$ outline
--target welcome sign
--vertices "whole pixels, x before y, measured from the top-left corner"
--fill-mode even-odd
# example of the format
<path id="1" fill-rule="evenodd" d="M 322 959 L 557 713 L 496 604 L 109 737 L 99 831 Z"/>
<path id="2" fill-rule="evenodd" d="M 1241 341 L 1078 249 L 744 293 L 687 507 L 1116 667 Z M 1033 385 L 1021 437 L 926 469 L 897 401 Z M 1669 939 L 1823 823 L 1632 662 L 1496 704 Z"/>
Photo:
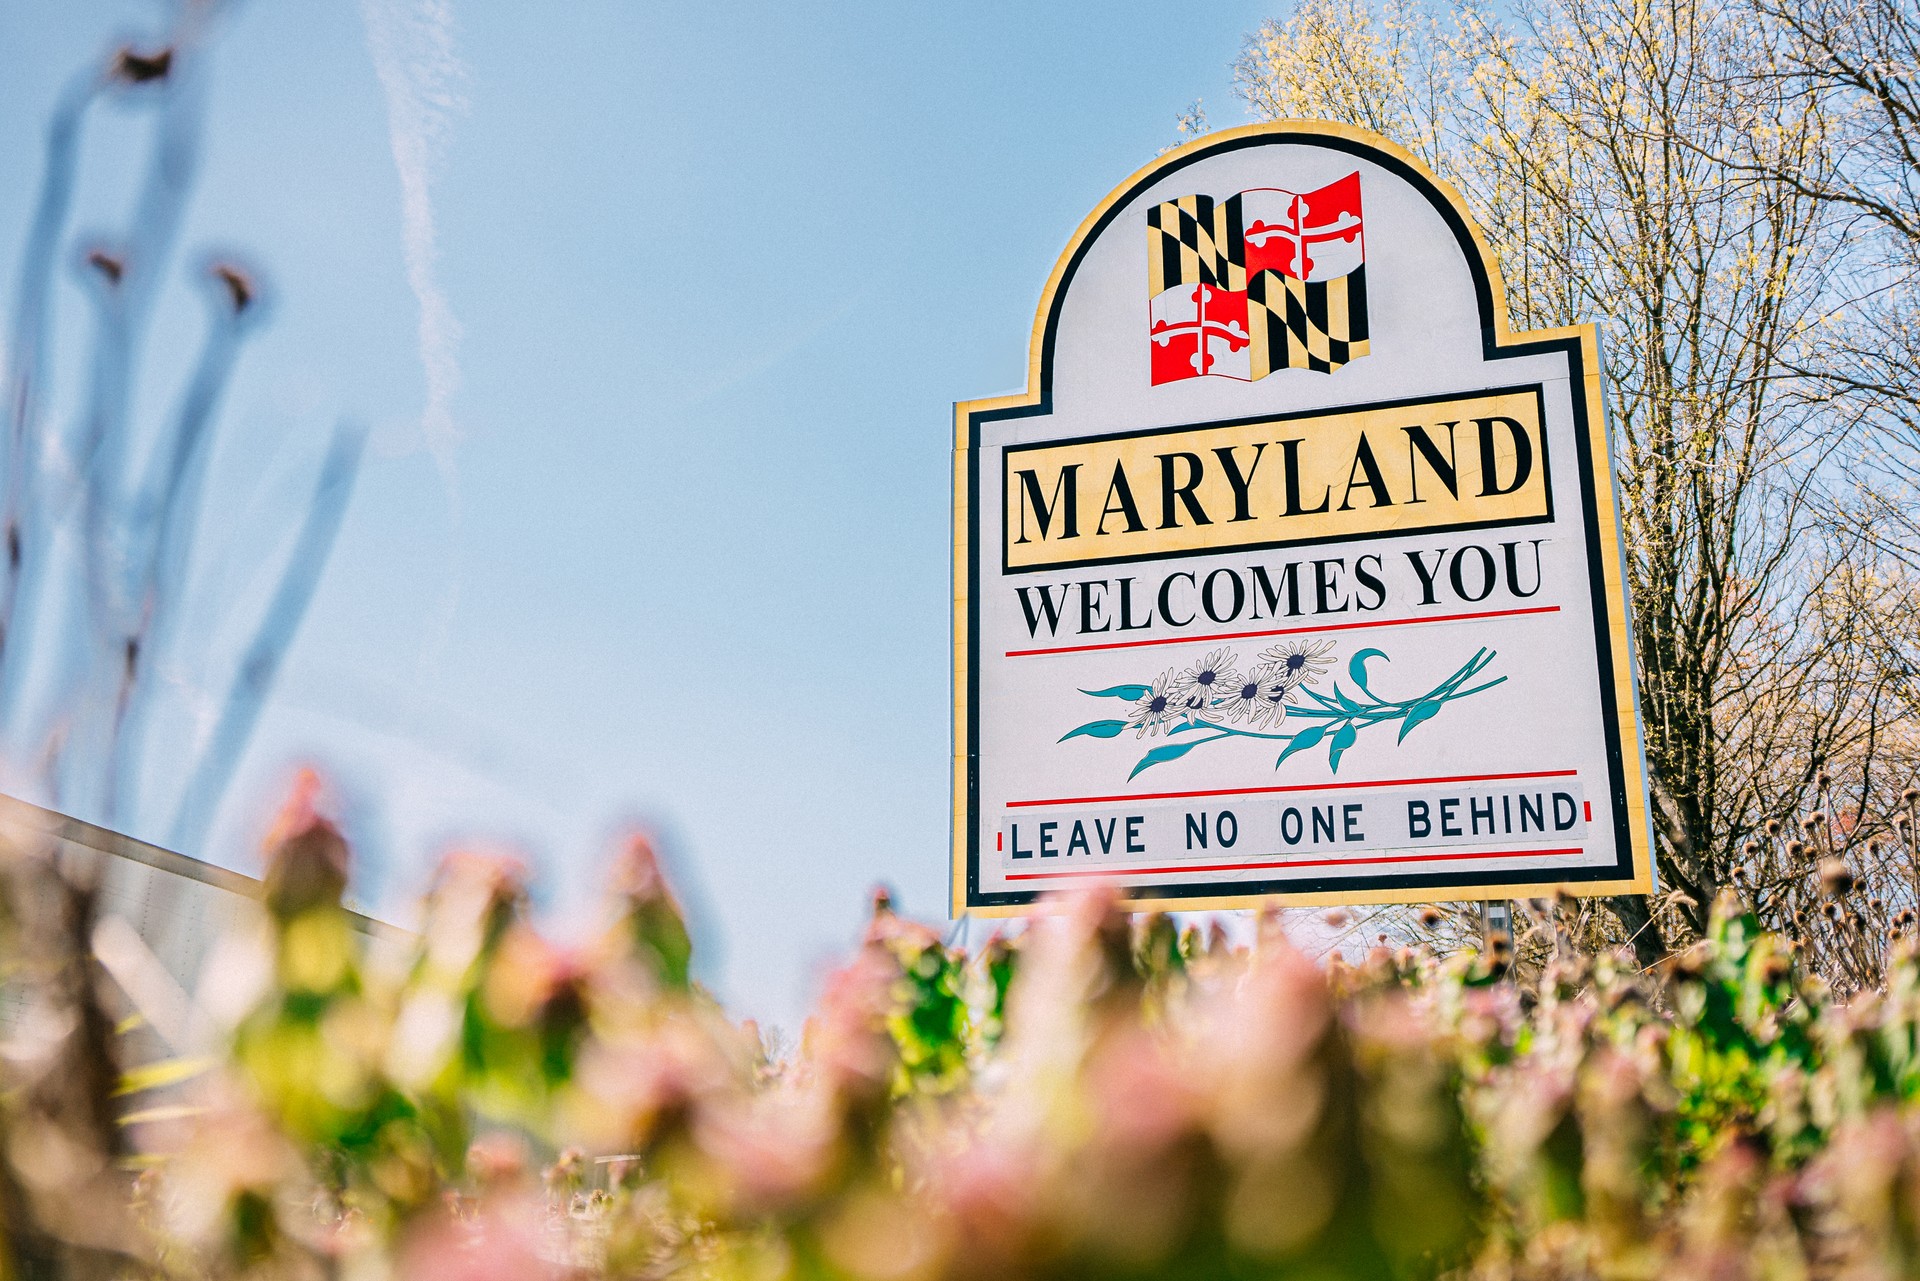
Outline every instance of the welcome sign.
<path id="1" fill-rule="evenodd" d="M 1050 890 L 1109 880 L 1139 902 L 1197 909 L 1269 898 L 1301 903 L 1516 897 L 1559 887 L 1593 895 L 1650 889 L 1648 828 L 1611 465 L 1600 407 L 1598 341 L 1593 327 L 1511 334 L 1497 269 L 1456 194 L 1390 142 L 1341 125 L 1285 124 L 1222 132 L 1167 154 L 1111 194 L 1076 233 L 1049 281 L 1035 322 L 1025 394 L 956 405 L 954 911 L 1016 913 Z"/>

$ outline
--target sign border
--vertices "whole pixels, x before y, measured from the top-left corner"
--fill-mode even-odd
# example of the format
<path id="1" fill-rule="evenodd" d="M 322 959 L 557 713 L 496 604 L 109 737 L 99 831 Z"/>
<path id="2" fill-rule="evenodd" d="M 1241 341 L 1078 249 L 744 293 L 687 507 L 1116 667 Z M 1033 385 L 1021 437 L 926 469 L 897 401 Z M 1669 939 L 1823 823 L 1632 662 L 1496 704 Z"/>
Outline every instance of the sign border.
<path id="1" fill-rule="evenodd" d="M 1601 687 L 1619 855 L 1613 865 L 1574 870 L 1571 876 L 1517 880 L 1511 870 L 1335 878 L 1324 888 L 1277 891 L 1271 881 L 1204 884 L 1120 886 L 1130 909 L 1201 910 L 1528 897 L 1558 888 L 1584 895 L 1652 892 L 1652 846 L 1616 491 L 1601 393 L 1598 331 L 1592 324 L 1513 334 L 1497 263 L 1458 193 L 1405 149 L 1363 129 L 1331 122 L 1286 121 L 1221 130 L 1163 154 L 1118 185 L 1087 215 L 1063 249 L 1042 292 L 1030 339 L 1026 390 L 1016 394 L 956 402 L 953 471 L 953 816 L 950 845 L 951 915 L 1002 917 L 1033 913 L 1045 891 L 979 893 L 978 788 L 978 706 L 979 447 L 981 422 L 1051 413 L 1052 359 L 1062 298 L 1091 241 L 1148 185 L 1214 154 L 1279 143 L 1305 142 L 1352 154 L 1394 172 L 1424 195 L 1454 233 L 1473 278 L 1486 362 L 1559 352 L 1568 356 L 1580 490 L 1585 498 L 1589 569 L 1601 669 L 1612 675 Z"/>

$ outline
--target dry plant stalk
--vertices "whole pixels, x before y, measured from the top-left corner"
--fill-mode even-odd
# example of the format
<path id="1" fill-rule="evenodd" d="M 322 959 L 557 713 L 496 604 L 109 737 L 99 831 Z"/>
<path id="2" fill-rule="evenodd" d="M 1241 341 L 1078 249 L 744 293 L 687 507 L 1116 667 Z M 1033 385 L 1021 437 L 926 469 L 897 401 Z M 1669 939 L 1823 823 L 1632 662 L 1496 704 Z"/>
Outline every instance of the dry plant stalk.
<path id="1" fill-rule="evenodd" d="M 146 422 L 134 401 L 155 309 L 170 278 L 201 145 L 209 45 L 224 6 L 213 0 L 186 0 L 165 37 L 152 45 L 125 45 L 74 77 L 53 108 L 40 191 L 27 238 L 7 342 L 0 454 L 0 745 L 7 785 L 110 826 L 136 823 L 182 849 L 199 848 L 343 519 L 364 436 L 355 426 L 338 427 L 303 515 L 293 523 L 283 566 L 199 752 L 163 754 L 179 781 L 147 772 L 152 718 L 167 696 L 155 670 L 162 659 L 195 650 L 180 634 L 223 399 L 243 346 L 268 309 L 260 279 L 230 256 L 204 253 L 198 276 L 210 308 L 206 338 L 178 402 L 161 422 Z M 147 167 L 123 229 L 108 239 L 82 242 L 72 237 L 72 206 L 88 113 L 109 99 L 151 114 L 155 125 Z M 49 401 L 60 270 L 76 269 L 92 310 L 92 343 L 75 430 L 59 430 L 65 408 Z M 177 786 L 170 822 L 161 820 L 154 792 Z"/>

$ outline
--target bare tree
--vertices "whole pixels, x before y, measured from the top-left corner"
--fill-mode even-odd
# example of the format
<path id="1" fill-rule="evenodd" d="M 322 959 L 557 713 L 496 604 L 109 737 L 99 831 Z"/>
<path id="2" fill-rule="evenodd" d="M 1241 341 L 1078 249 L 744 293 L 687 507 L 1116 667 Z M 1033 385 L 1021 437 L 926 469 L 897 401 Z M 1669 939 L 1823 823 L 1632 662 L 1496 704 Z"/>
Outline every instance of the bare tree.
<path id="1" fill-rule="evenodd" d="M 1786 166 L 1765 148 L 1750 145 L 1723 153 L 1729 165 L 1768 181 L 1784 183 L 1834 211 L 1845 227 L 1849 288 L 1810 336 L 1803 367 L 1899 418 L 1909 430 L 1920 431 L 1920 317 L 1915 314 L 1920 274 L 1920 12 L 1903 0 L 1753 0 L 1778 52 L 1775 65 L 1746 72 L 1777 77 L 1786 92 L 1818 104 L 1830 122 L 1834 141 L 1821 165 Z"/>
<path id="2" fill-rule="evenodd" d="M 1852 465 L 1869 444 L 1864 415 L 1839 406 L 1813 382 L 1803 354 L 1850 277 L 1843 217 L 1804 177 L 1829 173 L 1848 127 L 1801 74 L 1764 14 L 1689 0 L 1521 0 L 1507 20 L 1468 10 L 1446 25 L 1407 3 L 1374 10 L 1363 0 L 1308 0 L 1250 37 L 1235 67 L 1241 93 L 1256 117 L 1332 117 L 1401 137 L 1463 191 L 1499 257 L 1516 326 L 1531 329 L 1598 320 L 1607 362 L 1606 406 L 1623 485 L 1623 516 L 1661 876 L 1672 892 L 1662 904 L 1617 899 L 1616 913 L 1646 962 L 1661 955 L 1664 934 L 1696 934 L 1721 890 L 1758 881 L 1749 839 L 1768 818 L 1806 809 L 1816 780 L 1842 767 L 1859 786 L 1837 854 L 1872 835 L 1868 813 L 1888 814 L 1886 765 L 1910 752 L 1914 703 L 1908 648 L 1872 621 L 1910 616 L 1916 585 L 1858 514 L 1891 499 L 1884 479 Z M 1811 887 L 1813 863 L 1805 848 L 1788 874 Z"/>
<path id="3" fill-rule="evenodd" d="M 1791 364 L 1809 380 L 1809 395 L 1825 396 L 1836 411 L 1858 415 L 1873 437 L 1848 470 L 1860 482 L 1855 511 L 1862 531 L 1880 551 L 1914 565 L 1920 540 L 1920 453 L 1920 239 L 1920 12 L 1907 0 L 1751 0 L 1778 54 L 1774 65 L 1744 74 L 1776 78 L 1788 92 L 1817 103 L 1831 124 L 1832 142 L 1819 165 L 1784 166 L 1763 147 L 1743 146 L 1719 155 L 1726 164 L 1761 181 L 1786 183 L 1824 207 L 1835 224 L 1843 250 L 1826 310 L 1803 330 Z"/>

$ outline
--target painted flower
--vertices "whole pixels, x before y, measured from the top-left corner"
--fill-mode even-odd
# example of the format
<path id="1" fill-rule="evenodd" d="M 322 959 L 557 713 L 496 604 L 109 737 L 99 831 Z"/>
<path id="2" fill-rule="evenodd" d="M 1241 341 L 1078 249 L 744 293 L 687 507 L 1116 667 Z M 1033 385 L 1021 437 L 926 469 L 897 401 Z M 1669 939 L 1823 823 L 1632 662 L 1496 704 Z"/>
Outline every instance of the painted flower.
<path id="1" fill-rule="evenodd" d="M 1291 688 L 1272 664 L 1262 664 L 1239 677 L 1218 706 L 1230 721 L 1245 721 L 1257 728 L 1278 716 L 1284 718 L 1284 709 L 1281 705 Z"/>
<path id="2" fill-rule="evenodd" d="M 1259 658 L 1274 665 L 1290 688 L 1303 684 L 1315 684 L 1317 676 L 1325 672 L 1335 646 L 1328 641 L 1296 641 L 1277 645 L 1261 653 Z"/>
<path id="3" fill-rule="evenodd" d="M 1223 718 L 1223 712 L 1211 697 L 1197 689 L 1190 688 L 1176 699 L 1178 713 L 1190 724 L 1217 723 Z"/>
<path id="4" fill-rule="evenodd" d="M 1251 724 L 1257 727 L 1283 724 L 1287 715 L 1286 702 L 1293 693 L 1296 682 L 1285 669 L 1276 665 L 1266 664 L 1259 669 L 1262 679 L 1258 698 L 1259 706 L 1249 718 Z"/>
<path id="5" fill-rule="evenodd" d="M 1214 651 L 1179 675 L 1177 691 L 1182 711 L 1189 721 L 1201 720 L 1216 721 L 1221 716 L 1215 704 L 1240 686 L 1240 677 L 1234 669 L 1235 657 L 1230 650 L 1223 648 Z"/>
<path id="6" fill-rule="evenodd" d="M 1136 730 L 1136 737 L 1160 733 L 1162 727 L 1183 717 L 1174 671 L 1170 669 L 1161 674 L 1137 701 L 1128 715 L 1128 721 Z"/>

